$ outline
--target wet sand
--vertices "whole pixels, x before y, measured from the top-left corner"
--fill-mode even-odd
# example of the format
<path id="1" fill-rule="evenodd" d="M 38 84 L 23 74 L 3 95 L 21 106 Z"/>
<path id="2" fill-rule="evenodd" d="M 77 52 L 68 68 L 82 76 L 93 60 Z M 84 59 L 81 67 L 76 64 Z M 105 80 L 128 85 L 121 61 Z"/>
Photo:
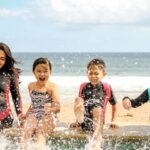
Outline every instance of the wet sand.
<path id="1" fill-rule="evenodd" d="M 128 125 L 150 125 L 150 103 L 148 102 L 137 108 L 132 108 L 129 110 L 125 110 L 123 107 L 121 102 L 118 102 L 117 104 L 117 108 L 116 121 L 115 121 L 117 125 L 121 126 Z M 66 123 L 71 124 L 69 123 L 75 122 L 75 117 L 73 109 L 73 102 L 61 102 L 61 110 L 59 114 L 58 112 L 58 118 L 60 122 Z M 105 124 L 109 124 L 111 119 L 111 106 L 109 103 L 107 104 L 106 113 Z M 23 112 L 25 113 L 29 106 L 24 104 L 23 107 Z"/>
<path id="2" fill-rule="evenodd" d="M 149 102 L 144 104 L 141 106 L 137 108 L 132 108 L 129 110 L 125 110 L 123 107 L 121 102 L 120 101 L 117 105 L 116 123 L 117 124 L 120 126 L 127 125 L 150 125 L 150 104 Z M 73 110 L 73 103 L 67 103 L 63 102 L 62 104 L 61 102 L 61 111 L 58 115 L 60 121 L 62 122 L 71 123 L 75 121 L 75 116 Z M 106 118 L 105 123 L 108 124 L 110 123 L 111 117 L 111 105 L 108 103 L 106 111 Z"/>

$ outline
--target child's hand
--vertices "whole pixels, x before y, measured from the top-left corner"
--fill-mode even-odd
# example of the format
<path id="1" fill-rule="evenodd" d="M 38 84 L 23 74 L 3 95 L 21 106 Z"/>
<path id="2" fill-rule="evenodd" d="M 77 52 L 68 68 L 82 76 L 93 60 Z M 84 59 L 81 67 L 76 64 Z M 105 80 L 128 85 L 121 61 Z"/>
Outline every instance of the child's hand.
<path id="1" fill-rule="evenodd" d="M 45 112 L 45 114 L 50 114 L 51 112 L 51 104 L 50 103 L 46 103 L 44 106 Z"/>
<path id="2" fill-rule="evenodd" d="M 26 118 L 26 115 L 22 113 L 18 115 L 19 123 L 20 121 L 20 126 L 22 126 Z"/>
<path id="3" fill-rule="evenodd" d="M 131 102 L 129 98 L 124 98 L 122 102 L 123 107 L 128 110 L 131 108 Z"/>

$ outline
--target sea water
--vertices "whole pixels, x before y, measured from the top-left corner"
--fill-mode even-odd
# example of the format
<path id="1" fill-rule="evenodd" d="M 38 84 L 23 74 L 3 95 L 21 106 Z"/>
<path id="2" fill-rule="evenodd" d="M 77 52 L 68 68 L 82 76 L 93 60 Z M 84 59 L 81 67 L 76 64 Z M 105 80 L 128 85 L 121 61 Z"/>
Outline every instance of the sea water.
<path id="1" fill-rule="evenodd" d="M 20 87 L 23 103 L 30 103 L 30 98 L 28 92 L 28 87 L 27 89 L 29 83 L 35 80 L 32 70 L 33 61 L 37 58 L 42 57 L 47 57 L 52 63 L 52 75 L 50 78 L 50 80 L 58 85 L 60 89 L 61 101 L 73 102 L 75 97 L 78 95 L 79 87 L 82 82 L 88 82 L 87 75 L 87 71 L 86 67 L 89 61 L 94 58 L 102 58 L 106 63 L 106 68 L 107 76 L 102 81 L 110 84 L 112 88 L 117 101 L 120 101 L 123 97 L 127 95 L 133 98 L 137 96 L 146 88 L 150 87 L 150 70 L 149 63 L 150 53 L 13 53 L 13 56 L 21 63 L 15 67 L 22 68 L 22 73 L 20 77 L 21 82 Z M 139 144 L 141 142 L 134 142 L 135 144 L 131 141 L 109 141 L 108 143 L 103 145 L 104 149 L 111 150 L 124 150 L 145 149 L 145 150 L 149 148 L 148 141 L 142 141 L 143 145 Z M 56 145 L 61 149 L 71 150 L 76 149 L 84 149 L 84 146 L 89 142 L 70 141 L 70 143 L 66 143 L 68 142 L 59 140 L 61 145 Z M 6 141 L 2 143 L 7 143 L 6 145 L 1 143 L 2 150 L 7 148 L 6 147 L 10 140 L 4 138 Z M 59 143 L 58 141 L 52 140 L 51 144 Z M 50 149 L 56 149 L 55 145 Z"/>
<path id="2" fill-rule="evenodd" d="M 88 82 L 87 75 L 87 66 L 88 62 L 94 58 L 101 58 L 105 61 L 106 65 L 106 70 L 107 74 L 103 81 L 109 83 L 113 90 L 116 97 L 117 101 L 120 101 L 123 97 L 127 95 L 133 97 L 137 96 L 146 88 L 150 87 L 150 70 L 149 63 L 150 53 L 13 53 L 14 57 L 21 63 L 17 67 L 22 68 L 22 73 L 20 77 L 21 85 L 20 83 L 21 91 L 23 95 L 23 102 L 29 102 L 30 100 L 28 93 L 27 87 L 30 81 L 31 82 L 36 80 L 33 74 L 32 69 L 33 62 L 36 58 L 41 57 L 47 57 L 52 63 L 52 75 L 50 80 L 58 84 L 59 88 L 60 88 L 61 98 L 62 101 L 67 101 L 72 102 L 77 95 L 78 95 L 79 87 L 82 82 Z"/>

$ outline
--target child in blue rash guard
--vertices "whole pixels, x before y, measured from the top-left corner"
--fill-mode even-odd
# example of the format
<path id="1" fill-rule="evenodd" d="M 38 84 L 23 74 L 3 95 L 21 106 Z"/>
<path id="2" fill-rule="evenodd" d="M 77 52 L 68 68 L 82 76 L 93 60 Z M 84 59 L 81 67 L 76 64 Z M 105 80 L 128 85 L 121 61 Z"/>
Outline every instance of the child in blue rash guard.
<path id="1" fill-rule="evenodd" d="M 1 129 L 11 127 L 13 123 L 13 117 L 10 105 L 9 94 L 10 91 L 15 108 L 15 110 L 19 119 L 20 120 L 21 120 L 22 112 L 22 103 L 19 88 L 19 73 L 22 71 L 19 69 L 14 67 L 14 64 L 17 64 L 17 62 L 12 56 L 10 49 L 6 44 L 2 43 L 0 43 L 0 125 L 1 123 L 0 127 Z"/>
<path id="2" fill-rule="evenodd" d="M 148 101 L 150 98 L 150 89 L 147 89 L 143 91 L 137 98 L 133 99 L 132 99 L 127 96 L 122 99 L 122 103 L 124 108 L 128 110 L 132 107 L 134 108 L 138 107 L 147 102 L 148 102 Z"/>
<path id="3" fill-rule="evenodd" d="M 105 68 L 106 67 L 105 62 L 101 59 L 93 59 L 88 63 L 87 68 L 87 75 L 90 82 L 81 84 L 79 93 L 79 97 L 75 99 L 74 110 L 76 118 L 76 123 L 71 124 L 71 127 L 76 126 L 80 126 L 82 130 L 88 132 L 93 133 L 93 138 L 95 141 L 95 143 L 102 138 L 103 126 L 105 118 L 105 113 L 106 107 L 108 100 L 112 107 L 112 117 L 111 121 L 115 128 L 115 124 L 113 123 L 115 119 L 116 113 L 116 101 L 113 95 L 113 93 L 110 86 L 106 83 L 102 83 L 102 78 L 106 75 Z"/>

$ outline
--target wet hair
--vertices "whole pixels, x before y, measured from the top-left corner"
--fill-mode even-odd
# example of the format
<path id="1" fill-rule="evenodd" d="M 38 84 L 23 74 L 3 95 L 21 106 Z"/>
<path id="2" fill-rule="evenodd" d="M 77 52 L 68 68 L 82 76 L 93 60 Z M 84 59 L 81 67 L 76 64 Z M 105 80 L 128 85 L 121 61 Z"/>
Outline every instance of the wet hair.
<path id="1" fill-rule="evenodd" d="M 98 66 L 99 69 L 105 69 L 106 68 L 106 64 L 105 63 L 102 59 L 98 58 L 96 58 L 92 60 L 88 63 L 87 68 L 88 71 L 90 67 L 94 65 Z"/>
<path id="2" fill-rule="evenodd" d="M 4 43 L 0 42 L 0 50 L 1 50 L 5 53 L 6 57 L 6 62 L 2 69 L 5 71 L 11 72 L 11 71 L 15 73 L 21 73 L 21 69 L 17 68 L 14 67 L 14 64 L 18 64 L 19 62 L 14 59 L 11 52 L 10 48 L 8 47 L 9 46 Z"/>
<path id="3" fill-rule="evenodd" d="M 50 72 L 52 70 L 52 66 L 50 61 L 46 58 L 41 57 L 39 58 L 38 58 L 34 61 L 32 71 L 34 72 L 35 69 L 37 65 L 42 64 L 48 64 L 49 66 Z"/>

